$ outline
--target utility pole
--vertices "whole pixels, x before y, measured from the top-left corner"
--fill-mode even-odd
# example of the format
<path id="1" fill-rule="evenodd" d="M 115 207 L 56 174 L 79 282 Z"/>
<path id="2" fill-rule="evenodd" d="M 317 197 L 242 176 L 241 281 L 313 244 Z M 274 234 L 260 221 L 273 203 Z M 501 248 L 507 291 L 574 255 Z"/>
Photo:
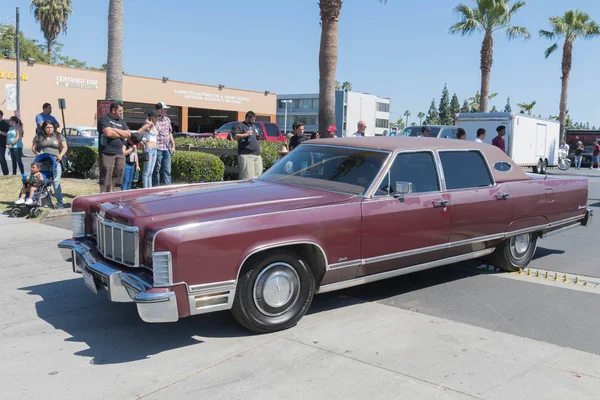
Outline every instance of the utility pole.
<path id="1" fill-rule="evenodd" d="M 282 100 L 281 103 L 282 101 L 285 105 L 285 109 L 284 124 L 284 135 L 288 134 L 287 133 L 287 116 L 288 104 L 292 103 L 292 100 Z"/>
<path id="2" fill-rule="evenodd" d="M 18 116 L 20 119 L 20 76 L 21 78 L 20 69 L 20 55 L 19 20 L 19 7 L 16 7 L 16 32 L 15 36 L 16 58 L 16 77 L 17 81 L 16 86 L 16 103 Z"/>

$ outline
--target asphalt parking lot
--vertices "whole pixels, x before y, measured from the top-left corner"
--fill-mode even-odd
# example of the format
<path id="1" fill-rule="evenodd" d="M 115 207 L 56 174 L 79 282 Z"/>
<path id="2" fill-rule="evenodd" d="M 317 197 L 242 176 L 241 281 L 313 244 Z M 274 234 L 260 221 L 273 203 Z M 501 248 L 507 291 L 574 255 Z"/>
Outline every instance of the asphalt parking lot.
<path id="1" fill-rule="evenodd" d="M 270 335 L 253 335 L 238 326 L 227 311 L 199 316 L 168 324 L 146 324 L 140 321 L 132 304 L 108 304 L 102 295 L 94 296 L 61 258 L 55 243 L 69 235 L 63 228 L 0 217 L 0 228 L 5 239 L 0 245 L 0 300 L 4 317 L 0 323 L 0 379 L 3 389 L 0 399 L 74 398 L 99 399 L 174 398 L 247 399 L 251 398 L 382 399 L 520 399 L 597 399 L 600 388 L 600 317 L 598 310 L 600 288 L 531 276 L 501 273 L 472 262 L 453 265 L 315 297 L 310 313 L 294 329 Z M 588 227 L 574 229 L 541 241 L 531 267 L 600 281 L 600 265 L 596 242 L 600 234 L 600 220 Z M 549 173 L 589 178 L 589 206 L 600 211 L 600 172 L 583 169 Z"/>

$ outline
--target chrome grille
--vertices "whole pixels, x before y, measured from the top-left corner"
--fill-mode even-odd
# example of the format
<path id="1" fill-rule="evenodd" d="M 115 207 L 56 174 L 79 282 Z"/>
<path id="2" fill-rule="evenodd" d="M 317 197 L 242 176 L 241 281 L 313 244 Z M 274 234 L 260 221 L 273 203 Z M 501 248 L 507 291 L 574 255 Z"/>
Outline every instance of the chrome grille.
<path id="1" fill-rule="evenodd" d="M 111 221 L 107 221 L 96 213 L 96 232 L 97 246 L 100 253 L 106 258 L 130 267 L 139 267 L 139 242 L 138 227 L 124 225 Z"/>

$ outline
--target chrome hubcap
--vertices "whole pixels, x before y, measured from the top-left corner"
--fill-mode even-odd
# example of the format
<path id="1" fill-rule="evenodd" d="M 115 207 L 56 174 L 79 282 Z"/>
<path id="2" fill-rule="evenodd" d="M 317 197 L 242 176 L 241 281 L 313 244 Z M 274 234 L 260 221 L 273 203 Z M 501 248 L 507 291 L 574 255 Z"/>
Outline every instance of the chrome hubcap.
<path id="1" fill-rule="evenodd" d="M 510 250 L 513 257 L 517 259 L 521 259 L 525 256 L 531 245 L 531 234 L 523 234 L 510 238 Z"/>
<path id="2" fill-rule="evenodd" d="M 269 265 L 259 274 L 254 285 L 253 294 L 255 304 L 258 310 L 265 315 L 270 316 L 277 316 L 285 313 L 288 309 L 294 305 L 298 298 L 300 286 L 300 282 L 299 277 L 296 271 L 291 265 L 282 262 L 278 262 Z"/>

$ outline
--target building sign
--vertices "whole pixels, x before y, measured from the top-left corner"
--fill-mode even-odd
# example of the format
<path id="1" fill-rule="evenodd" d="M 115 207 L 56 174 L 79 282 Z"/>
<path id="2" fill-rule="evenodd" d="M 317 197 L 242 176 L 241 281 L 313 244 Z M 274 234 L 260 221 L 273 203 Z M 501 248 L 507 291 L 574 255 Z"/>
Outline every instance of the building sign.
<path id="1" fill-rule="evenodd" d="M 16 74 L 16 73 L 4 71 L 1 68 L 0 71 L 0 79 L 3 79 L 16 80 L 17 75 Z M 21 81 L 27 81 L 28 79 L 28 74 L 24 74 L 26 73 L 22 74 L 21 75 Z"/>
<path id="2" fill-rule="evenodd" d="M 87 79 L 79 78 L 64 76 L 56 76 L 56 82 L 57 86 L 60 86 L 74 88 L 88 89 L 97 90 L 98 88 L 98 81 L 93 79 Z"/>
<path id="3" fill-rule="evenodd" d="M 186 99 L 193 100 L 199 100 L 203 101 L 220 103 L 237 104 L 241 104 L 245 103 L 250 102 L 250 98 L 246 97 L 230 95 L 215 94 L 209 93 L 175 89 L 174 92 L 176 94 L 182 96 Z"/>
<path id="4" fill-rule="evenodd" d="M 5 85 L 6 89 L 6 106 L 8 110 L 13 111 L 13 110 L 17 110 L 16 93 L 17 93 L 15 84 L 7 84 Z"/>

